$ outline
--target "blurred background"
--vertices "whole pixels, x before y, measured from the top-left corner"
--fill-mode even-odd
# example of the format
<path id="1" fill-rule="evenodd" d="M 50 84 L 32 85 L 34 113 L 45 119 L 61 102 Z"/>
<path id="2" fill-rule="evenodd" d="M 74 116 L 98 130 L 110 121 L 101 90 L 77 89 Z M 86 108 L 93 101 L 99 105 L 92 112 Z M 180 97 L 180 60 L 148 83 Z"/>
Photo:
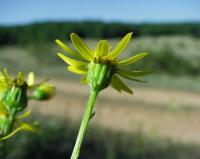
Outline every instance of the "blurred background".
<path id="1" fill-rule="evenodd" d="M 196 0 L 139 0 L 103 0 L 99 1 L 89 0 L 17 0 L 0 0 L 0 69 L 7 68 L 12 75 L 16 75 L 17 71 L 21 70 L 25 72 L 34 71 L 39 79 L 50 78 L 57 88 L 57 94 L 53 100 L 39 104 L 35 102 L 30 103 L 33 114 L 31 118 L 39 122 L 42 132 L 37 134 L 32 134 L 24 132 L 16 135 L 7 144 L 6 159 L 16 158 L 25 159 L 42 159 L 69 158 L 73 147 L 89 91 L 88 86 L 80 84 L 79 77 L 66 71 L 66 64 L 56 56 L 57 51 L 62 52 L 54 43 L 54 39 L 60 39 L 72 48 L 69 36 L 71 32 L 75 32 L 87 41 L 88 45 L 93 49 L 99 39 L 109 39 L 110 44 L 114 45 L 129 32 L 133 32 L 133 38 L 121 58 L 128 57 L 140 52 L 147 51 L 150 55 L 136 64 L 131 66 L 132 69 L 150 69 L 156 72 L 143 78 L 149 83 L 141 84 L 127 81 L 133 88 L 135 94 L 131 95 L 125 93 L 121 94 L 110 88 L 103 90 L 97 101 L 95 117 L 91 121 L 85 142 L 82 148 L 80 159 L 200 159 L 200 54 L 200 1 Z"/>

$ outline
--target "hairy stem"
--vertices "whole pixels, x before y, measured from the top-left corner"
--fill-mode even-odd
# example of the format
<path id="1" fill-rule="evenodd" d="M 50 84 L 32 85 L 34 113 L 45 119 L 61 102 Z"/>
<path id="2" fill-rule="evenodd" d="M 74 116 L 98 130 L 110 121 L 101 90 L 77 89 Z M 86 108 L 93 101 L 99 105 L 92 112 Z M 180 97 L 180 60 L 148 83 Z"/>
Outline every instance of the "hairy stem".
<path id="1" fill-rule="evenodd" d="M 86 132 L 88 125 L 93 109 L 98 93 L 98 91 L 92 90 L 91 90 L 87 105 L 86 104 L 86 109 L 83 116 L 81 124 L 79 130 L 75 145 L 71 156 L 71 159 L 78 159 L 80 153 L 80 149 Z"/>

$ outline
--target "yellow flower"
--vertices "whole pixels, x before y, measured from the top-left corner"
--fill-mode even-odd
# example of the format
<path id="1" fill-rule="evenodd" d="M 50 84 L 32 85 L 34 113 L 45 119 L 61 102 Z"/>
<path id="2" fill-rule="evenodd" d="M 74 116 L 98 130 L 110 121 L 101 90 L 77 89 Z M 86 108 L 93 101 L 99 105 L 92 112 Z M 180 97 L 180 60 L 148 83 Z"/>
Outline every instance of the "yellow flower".
<path id="1" fill-rule="evenodd" d="M 132 33 L 128 33 L 112 50 L 107 40 L 100 40 L 95 49 L 91 50 L 88 46 L 79 36 L 74 33 L 70 35 L 73 46 L 77 50 L 75 51 L 72 50 L 59 40 L 55 41 L 64 51 L 68 53 L 68 56 L 61 54 L 63 53 L 58 53 L 58 56 L 68 64 L 68 70 L 72 72 L 83 76 L 81 79 L 82 82 L 87 84 L 93 89 L 101 90 L 105 88 L 110 85 L 115 89 L 120 92 L 125 91 L 132 94 L 132 90 L 119 78 L 119 76 L 124 78 L 138 82 L 143 82 L 135 77 L 138 77 L 150 73 L 150 71 L 138 71 L 128 70 L 123 68 L 124 66 L 129 65 L 136 62 L 144 57 L 149 54 L 146 52 L 140 53 L 129 58 L 123 60 L 119 60 L 118 57 L 124 50 L 131 39 Z"/>

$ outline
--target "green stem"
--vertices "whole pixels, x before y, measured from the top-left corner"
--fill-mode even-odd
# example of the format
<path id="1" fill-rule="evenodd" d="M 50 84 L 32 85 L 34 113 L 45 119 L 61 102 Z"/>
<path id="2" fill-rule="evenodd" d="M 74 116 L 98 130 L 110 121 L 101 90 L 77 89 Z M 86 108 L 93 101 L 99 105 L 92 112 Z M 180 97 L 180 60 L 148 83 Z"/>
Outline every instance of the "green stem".
<path id="1" fill-rule="evenodd" d="M 9 132 L 10 134 L 10 132 L 12 129 L 14 121 L 15 111 L 16 110 L 12 110 L 9 115 L 5 126 L 4 127 L 3 131 L 1 135 L 1 137 L 6 136 Z M 4 149 L 4 141 L 0 141 L 0 159 L 3 159 L 4 157 L 4 151 L 3 153 Z"/>
<path id="2" fill-rule="evenodd" d="M 0 159 L 3 159 L 4 157 L 4 152 L 3 151 L 4 145 L 3 141 L 0 141 Z"/>
<path id="3" fill-rule="evenodd" d="M 96 99 L 97 95 L 98 95 L 98 91 L 92 90 L 91 90 L 87 105 L 86 104 L 86 109 L 83 116 L 81 124 L 79 130 L 75 145 L 71 156 L 71 159 L 78 159 L 80 153 L 80 149 L 86 132 L 88 125 L 93 109 Z"/>
<path id="4" fill-rule="evenodd" d="M 7 122 L 4 129 L 4 134 L 2 135 L 6 136 L 9 132 L 10 134 L 10 132 L 12 129 L 14 121 L 15 113 L 16 113 L 14 109 L 13 111 L 10 112 Z"/>

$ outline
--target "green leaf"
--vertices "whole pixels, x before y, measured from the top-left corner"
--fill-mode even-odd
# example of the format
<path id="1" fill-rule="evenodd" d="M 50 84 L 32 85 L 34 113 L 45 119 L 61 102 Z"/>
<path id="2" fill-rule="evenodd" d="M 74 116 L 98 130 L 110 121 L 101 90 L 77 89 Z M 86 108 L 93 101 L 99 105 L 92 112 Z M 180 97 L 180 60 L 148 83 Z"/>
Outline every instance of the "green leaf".
<path id="1" fill-rule="evenodd" d="M 124 91 L 131 94 L 133 93 L 131 89 L 125 84 L 124 84 L 118 76 L 114 75 L 112 78 L 111 82 L 111 86 L 119 92 Z"/>
<path id="2" fill-rule="evenodd" d="M 70 35 L 72 42 L 72 43 L 75 49 L 79 52 L 81 56 L 85 58 L 86 60 L 91 61 L 93 57 L 93 53 L 92 51 L 87 45 L 77 34 L 73 33 Z"/>
<path id="3" fill-rule="evenodd" d="M 114 49 L 115 50 L 111 51 L 111 53 L 107 55 L 107 58 L 109 58 L 113 59 L 117 57 L 126 47 L 130 40 L 132 35 L 132 33 L 128 33 L 117 45 Z"/>
<path id="4" fill-rule="evenodd" d="M 99 41 L 99 42 L 95 51 L 95 56 L 99 56 L 102 57 L 108 54 L 109 46 L 107 40 L 103 40 Z"/>
<path id="5" fill-rule="evenodd" d="M 141 53 L 133 56 L 125 60 L 117 62 L 117 64 L 122 65 L 126 65 L 136 62 L 141 59 L 148 55 L 148 53 L 146 52 L 142 53 Z"/>

